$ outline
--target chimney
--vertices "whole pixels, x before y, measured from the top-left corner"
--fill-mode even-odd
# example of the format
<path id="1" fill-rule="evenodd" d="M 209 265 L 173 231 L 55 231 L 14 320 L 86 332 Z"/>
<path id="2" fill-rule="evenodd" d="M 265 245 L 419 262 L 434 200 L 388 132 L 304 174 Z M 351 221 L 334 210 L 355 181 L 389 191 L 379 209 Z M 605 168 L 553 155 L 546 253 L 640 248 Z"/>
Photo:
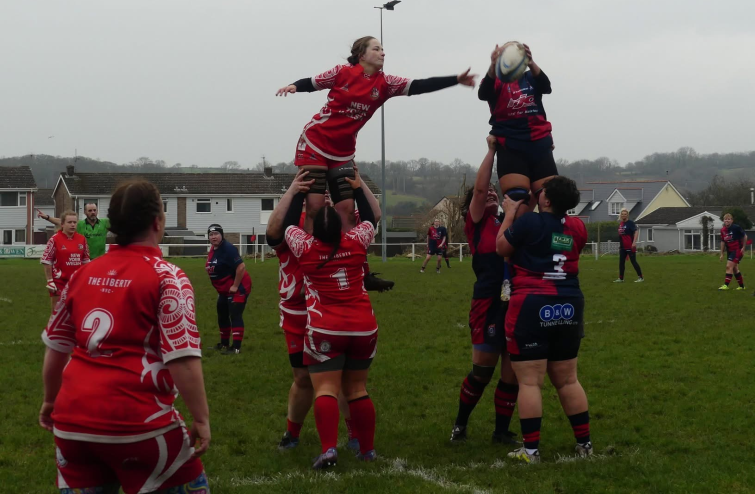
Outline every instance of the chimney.
<path id="1" fill-rule="evenodd" d="M 273 175 L 273 168 L 271 167 L 266 166 L 265 168 L 264 166 L 264 176 L 268 178 L 271 178 Z"/>
<path id="2" fill-rule="evenodd" d="M 68 177 L 70 177 L 74 176 L 74 165 L 67 165 L 66 168 L 66 172 Z"/>

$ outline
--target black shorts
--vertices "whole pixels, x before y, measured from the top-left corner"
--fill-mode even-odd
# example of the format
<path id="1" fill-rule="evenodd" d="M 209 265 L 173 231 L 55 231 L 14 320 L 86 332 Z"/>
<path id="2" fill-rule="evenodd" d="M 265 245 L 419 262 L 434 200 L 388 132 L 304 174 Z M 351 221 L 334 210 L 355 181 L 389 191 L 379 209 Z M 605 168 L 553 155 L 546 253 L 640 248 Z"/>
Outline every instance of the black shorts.
<path id="1" fill-rule="evenodd" d="M 508 302 L 502 302 L 499 295 L 490 298 L 476 299 L 472 299 L 471 309 L 469 315 L 469 324 L 471 332 L 472 345 L 474 349 L 491 353 L 500 353 L 505 350 L 504 329 L 504 324 Z"/>
<path id="2" fill-rule="evenodd" d="M 511 297 L 505 323 L 507 346 L 512 361 L 546 360 L 555 361 L 569 360 L 577 357 L 581 341 L 584 335 L 584 296 L 536 295 L 519 295 L 515 292 Z"/>
<path id="3" fill-rule="evenodd" d="M 516 150 L 498 143 L 496 147 L 497 167 L 497 173 L 499 179 L 508 174 L 519 174 L 529 177 L 530 184 L 547 177 L 558 175 L 557 166 L 550 148 L 542 148 L 534 147 L 529 150 Z"/>
<path id="4" fill-rule="evenodd" d="M 444 254 L 443 253 L 444 249 L 433 245 L 428 245 L 428 255 L 436 255 L 440 256 Z"/>
<path id="5" fill-rule="evenodd" d="M 299 351 L 301 352 L 290 353 L 289 358 L 290 364 L 292 368 L 304 368 L 308 367 L 303 363 L 303 351 Z"/>

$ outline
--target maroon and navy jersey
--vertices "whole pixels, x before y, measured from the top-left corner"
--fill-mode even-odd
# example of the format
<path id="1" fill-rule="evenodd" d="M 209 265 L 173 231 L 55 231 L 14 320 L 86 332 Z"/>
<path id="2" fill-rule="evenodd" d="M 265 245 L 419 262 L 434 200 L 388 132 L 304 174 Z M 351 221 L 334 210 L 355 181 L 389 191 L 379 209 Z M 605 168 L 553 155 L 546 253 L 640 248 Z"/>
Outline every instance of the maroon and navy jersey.
<path id="1" fill-rule="evenodd" d="M 441 238 L 441 233 L 440 228 L 435 228 L 434 226 L 430 226 L 427 233 L 428 243 L 428 247 L 435 247 L 439 245 Z"/>
<path id="2" fill-rule="evenodd" d="M 90 261 L 89 249 L 85 237 L 79 233 L 75 233 L 69 238 L 61 229 L 51 237 L 47 244 L 44 252 L 40 261 L 41 264 L 51 265 L 53 274 L 53 280 L 60 281 L 63 286 L 79 268 Z"/>
<path id="3" fill-rule="evenodd" d="M 477 279 L 474 286 L 473 299 L 480 299 L 500 296 L 501 286 L 504 280 L 505 260 L 496 253 L 496 239 L 501 223 L 501 217 L 486 208 L 484 215 L 477 224 L 472 221 L 471 214 L 467 213 L 464 230 L 472 255 L 472 267 Z"/>
<path id="4" fill-rule="evenodd" d="M 337 66 L 312 78 L 312 84 L 316 90 L 330 89 L 326 104 L 304 129 L 300 138 L 311 148 L 325 158 L 337 161 L 349 161 L 355 156 L 357 134 L 375 112 L 379 108 L 392 96 L 408 95 L 411 79 L 388 75 L 381 71 L 368 76 L 360 64 L 354 65 L 347 64 Z"/>
<path id="5" fill-rule="evenodd" d="M 620 222 L 618 229 L 618 232 L 620 237 L 621 249 L 624 250 L 629 250 L 636 251 L 636 245 L 634 248 L 632 245 L 634 241 L 634 236 L 637 229 L 636 224 L 632 220 L 628 220 L 625 222 Z"/>
<path id="6" fill-rule="evenodd" d="M 738 225 L 734 224 L 727 228 L 726 226 L 722 227 L 720 233 L 721 239 L 725 244 L 728 252 L 742 250 L 744 246 L 743 242 L 745 234 L 744 230 Z"/>
<path id="7" fill-rule="evenodd" d="M 490 107 L 491 117 L 489 122 L 492 127 L 491 134 L 498 137 L 510 147 L 525 146 L 535 143 L 540 147 L 550 148 L 553 143 L 551 134 L 552 130 L 551 124 L 547 119 L 542 100 L 542 94 L 551 94 L 551 86 L 548 78 L 542 70 L 536 78 L 531 71 L 527 71 L 519 80 L 509 83 L 505 83 L 496 78 L 484 77 L 479 90 L 480 99 L 487 101 Z"/>
<path id="8" fill-rule="evenodd" d="M 507 240 L 516 250 L 510 259 L 513 269 L 513 294 L 564 295 L 581 295 L 578 278 L 579 255 L 587 240 L 587 232 L 582 220 L 568 216 L 560 217 L 547 212 L 535 213 L 530 212 L 523 215 L 512 224 L 504 233 Z"/>
<path id="9" fill-rule="evenodd" d="M 364 287 L 364 265 L 368 248 L 374 236 L 374 226 L 368 222 L 362 222 L 347 233 L 342 233 L 340 245 L 334 257 L 322 267 L 318 266 L 330 256 L 333 247 L 321 242 L 297 226 L 289 226 L 285 233 L 285 239 L 292 253 L 299 261 L 300 268 L 303 274 L 306 291 L 307 313 L 307 330 L 321 332 L 334 331 L 340 334 L 373 332 L 378 328 L 368 294 Z"/>
<path id="10" fill-rule="evenodd" d="M 224 240 L 216 247 L 211 247 L 207 257 L 206 266 L 206 270 L 210 278 L 212 284 L 220 295 L 228 295 L 230 287 L 232 286 L 235 279 L 236 271 L 238 265 L 243 264 L 243 261 L 236 247 L 228 241 Z M 239 292 L 250 294 L 251 288 L 251 280 L 248 273 L 245 273 L 239 288 Z"/>

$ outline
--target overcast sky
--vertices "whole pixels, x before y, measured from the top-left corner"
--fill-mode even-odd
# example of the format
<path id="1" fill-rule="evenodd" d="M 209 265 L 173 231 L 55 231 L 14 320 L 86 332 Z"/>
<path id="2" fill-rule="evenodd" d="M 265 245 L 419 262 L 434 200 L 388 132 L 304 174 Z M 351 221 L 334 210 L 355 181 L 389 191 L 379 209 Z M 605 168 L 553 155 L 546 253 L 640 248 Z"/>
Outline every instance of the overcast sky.
<path id="1" fill-rule="evenodd" d="M 265 155 L 270 162 L 291 161 L 301 129 L 325 102 L 326 92 L 296 94 L 284 99 L 274 97 L 277 88 L 345 62 L 352 40 L 364 35 L 380 36 L 378 2 L 359 0 L 0 0 L 0 155 L 45 154 L 71 156 L 77 148 L 80 155 L 121 163 L 145 156 L 172 164 L 217 166 L 230 159 L 252 168 Z M 753 151 L 753 112 L 755 108 L 755 0 L 575 0 L 516 2 L 493 0 L 405 0 L 392 12 L 383 12 L 386 73 L 415 78 L 454 74 L 471 66 L 474 73 L 485 74 L 493 45 L 514 39 L 527 43 L 552 82 L 553 92 L 543 100 L 553 126 L 557 157 L 572 160 L 608 156 L 624 164 L 654 152 L 669 152 L 688 145 L 702 153 Z M 455 87 L 432 94 L 393 99 L 386 104 L 386 159 L 391 160 L 426 158 L 447 162 L 457 158 L 476 166 L 484 155 L 489 110 L 472 89 Z M 357 160 L 380 160 L 380 117 L 378 112 L 358 135 Z"/>

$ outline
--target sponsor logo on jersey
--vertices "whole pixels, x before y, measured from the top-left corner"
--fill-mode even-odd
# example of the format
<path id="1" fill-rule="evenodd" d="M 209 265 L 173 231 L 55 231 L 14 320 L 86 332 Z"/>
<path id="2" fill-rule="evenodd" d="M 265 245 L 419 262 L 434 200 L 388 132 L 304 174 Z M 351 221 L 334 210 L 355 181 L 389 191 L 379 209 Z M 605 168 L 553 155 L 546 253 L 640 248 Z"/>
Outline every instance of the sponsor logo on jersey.
<path id="1" fill-rule="evenodd" d="M 551 249 L 558 251 L 571 251 L 573 246 L 573 238 L 569 235 L 554 233 L 552 234 Z"/>
<path id="2" fill-rule="evenodd" d="M 374 100 L 377 100 L 379 97 L 379 92 L 377 88 L 373 88 L 370 94 L 370 98 Z"/>
<path id="3" fill-rule="evenodd" d="M 108 277 L 109 276 L 115 276 L 117 275 L 117 271 L 115 270 L 111 270 L 107 272 Z"/>
<path id="4" fill-rule="evenodd" d="M 519 110 L 523 108 L 528 107 L 536 106 L 535 97 L 530 95 L 522 94 L 518 98 L 514 99 L 510 99 L 507 106 L 508 109 Z"/>
<path id="5" fill-rule="evenodd" d="M 327 341 L 322 341 L 320 345 L 320 351 L 324 353 L 326 353 L 330 351 L 331 349 L 331 344 Z"/>
<path id="6" fill-rule="evenodd" d="M 83 250 L 84 248 L 82 244 L 78 244 L 78 248 L 79 250 Z"/>

